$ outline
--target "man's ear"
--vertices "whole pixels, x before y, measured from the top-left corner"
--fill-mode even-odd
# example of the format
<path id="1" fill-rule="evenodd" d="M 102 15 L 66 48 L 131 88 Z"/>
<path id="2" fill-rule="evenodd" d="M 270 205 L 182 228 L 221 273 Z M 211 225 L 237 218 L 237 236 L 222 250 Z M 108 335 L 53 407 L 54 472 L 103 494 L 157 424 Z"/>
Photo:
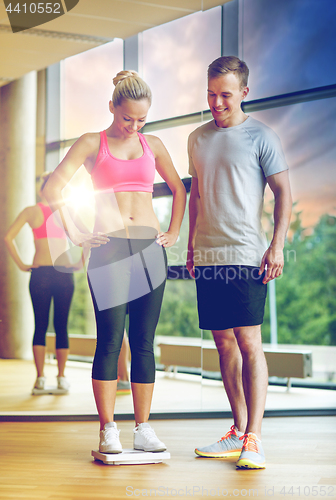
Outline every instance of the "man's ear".
<path id="1" fill-rule="evenodd" d="M 249 88 L 246 86 L 247 87 L 243 87 L 242 94 L 243 98 L 242 96 L 242 100 L 244 100 L 248 94 L 249 92 Z"/>

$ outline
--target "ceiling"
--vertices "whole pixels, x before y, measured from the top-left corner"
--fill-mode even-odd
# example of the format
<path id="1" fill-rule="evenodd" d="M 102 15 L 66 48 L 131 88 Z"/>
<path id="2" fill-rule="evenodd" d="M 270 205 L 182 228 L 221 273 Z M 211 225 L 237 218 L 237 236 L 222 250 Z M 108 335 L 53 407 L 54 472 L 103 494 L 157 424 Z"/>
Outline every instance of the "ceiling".
<path id="1" fill-rule="evenodd" d="M 16 79 L 33 70 L 40 70 L 65 58 L 87 50 L 117 38 L 125 39 L 147 29 L 202 10 L 206 10 L 231 0 L 94 0 L 79 0 L 71 10 L 66 11 L 66 5 L 70 5 L 69 0 L 60 0 L 64 8 L 65 14 L 55 19 L 25 31 L 13 33 L 9 21 L 4 1 L 0 0 L 0 87 Z"/>

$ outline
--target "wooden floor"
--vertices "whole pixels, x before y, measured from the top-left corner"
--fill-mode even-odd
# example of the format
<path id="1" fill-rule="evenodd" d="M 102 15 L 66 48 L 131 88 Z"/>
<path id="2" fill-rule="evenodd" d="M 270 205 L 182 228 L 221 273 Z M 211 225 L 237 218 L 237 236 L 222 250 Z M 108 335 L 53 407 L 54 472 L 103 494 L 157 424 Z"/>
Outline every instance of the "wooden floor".
<path id="1" fill-rule="evenodd" d="M 105 465 L 93 461 L 90 455 L 92 448 L 96 448 L 98 443 L 98 422 L 1 422 L 0 427 L 0 500 L 95 500 L 122 499 L 130 497 L 195 498 L 193 499 L 232 497 L 242 498 L 251 497 L 280 499 L 307 498 L 336 498 L 336 417 L 292 417 L 287 418 L 268 418 L 264 420 L 263 433 L 263 443 L 267 460 L 267 469 L 259 471 L 236 471 L 234 461 L 198 458 L 193 454 L 194 447 L 208 444 L 220 438 L 228 429 L 231 424 L 231 420 L 195 420 L 153 421 L 152 425 L 160 438 L 167 444 L 172 457 L 166 463 L 151 465 L 117 466 Z M 118 422 L 121 441 L 125 448 L 132 447 L 133 422 Z"/>
<path id="2" fill-rule="evenodd" d="M 8 415 L 14 416 L 59 415 L 88 415 L 97 416 L 91 385 L 91 364 L 70 362 L 67 367 L 67 376 L 71 384 L 70 392 L 66 395 L 59 396 L 32 396 L 31 392 L 36 376 L 33 361 L 11 360 L 0 359 L 0 417 Z M 229 404 L 221 382 L 210 380 L 201 380 L 201 377 L 181 374 L 175 375 L 167 375 L 162 372 L 157 372 L 157 380 L 155 386 L 152 408 L 152 412 L 215 411 L 229 411 Z M 269 386 L 266 404 L 266 410 L 301 409 L 313 409 L 336 408 L 336 391 L 301 388 L 291 388 L 289 392 L 283 387 Z M 132 395 L 122 395 L 117 397 L 116 408 L 116 414 L 132 414 Z M 55 385 L 57 369 L 54 361 L 46 365 L 47 385 Z"/>
<path id="3" fill-rule="evenodd" d="M 69 363 L 67 375 L 71 383 L 70 394 L 62 396 L 30 396 L 35 377 L 33 361 L 0 360 L 0 416 L 6 421 L 6 416 L 21 416 L 25 418 L 71 416 L 73 421 L 51 421 L 0 422 L 0 500 L 101 500 L 143 497 L 190 498 L 254 497 L 287 500 L 293 498 L 336 498 L 336 416 L 265 418 L 263 426 L 263 443 L 266 454 L 267 468 L 261 471 L 236 471 L 234 461 L 196 458 L 193 451 L 196 446 L 203 446 L 219 439 L 232 426 L 232 421 L 223 419 L 199 420 L 153 420 L 152 424 L 158 435 L 166 443 L 172 458 L 165 463 L 153 465 L 113 466 L 94 462 L 90 452 L 98 446 L 98 421 L 75 421 L 84 415 L 96 418 L 97 414 L 92 394 L 90 364 Z M 153 413 L 170 411 L 228 409 L 228 404 L 221 382 L 201 381 L 196 377 L 180 375 L 176 377 L 158 372 L 153 404 Z M 266 408 L 336 408 L 335 392 L 304 389 L 292 389 L 288 392 L 285 388 L 269 387 Z M 132 448 L 133 421 L 118 421 L 123 448 Z M 117 397 L 117 413 L 132 413 L 132 398 L 128 395 Z M 56 366 L 53 362 L 45 367 L 49 385 L 55 384 Z"/>

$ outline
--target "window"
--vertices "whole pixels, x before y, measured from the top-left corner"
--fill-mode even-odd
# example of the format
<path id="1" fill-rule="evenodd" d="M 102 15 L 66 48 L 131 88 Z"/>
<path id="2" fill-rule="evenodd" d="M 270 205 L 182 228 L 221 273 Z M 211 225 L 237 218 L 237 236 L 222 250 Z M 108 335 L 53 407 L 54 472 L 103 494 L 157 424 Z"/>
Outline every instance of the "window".
<path id="1" fill-rule="evenodd" d="M 252 113 L 253 117 L 272 127 L 281 138 L 287 161 L 290 166 L 291 185 L 294 203 L 292 223 L 285 249 L 285 264 L 283 277 L 276 280 L 276 295 L 278 308 L 278 343 L 284 344 L 334 345 L 336 341 L 333 319 L 336 306 L 334 289 L 335 269 L 331 263 L 334 245 L 336 241 L 336 178 L 335 159 L 336 155 L 335 132 L 336 97 L 317 101 L 303 103 Z M 269 322 L 265 321 L 263 332 L 265 341 L 269 340 Z M 265 208 L 271 213 L 272 204 Z"/>
<path id="2" fill-rule="evenodd" d="M 248 99 L 257 99 L 269 96 L 333 84 L 336 80 L 336 66 L 333 62 L 336 49 L 336 39 L 332 21 L 336 14 L 336 3 L 332 0 L 321 0 L 317 2 L 313 0 L 283 0 L 279 2 L 271 2 L 267 0 L 243 0 L 242 15 L 243 21 L 241 54 L 250 69 L 250 92 Z"/>
<path id="3" fill-rule="evenodd" d="M 69 139 L 76 138 L 87 132 L 96 132 L 106 128 L 112 123 L 112 117 L 108 106 L 114 87 L 112 81 L 117 72 L 123 70 L 123 42 L 120 38 L 114 41 L 90 50 L 81 54 L 63 60 L 63 79 L 62 123 L 63 127 L 62 139 Z"/>
<path id="4" fill-rule="evenodd" d="M 143 32 L 142 37 L 142 65 L 143 77 L 152 89 L 153 97 L 153 103 L 148 117 L 150 121 L 181 115 L 203 110 L 207 108 L 206 93 L 206 71 L 210 61 L 220 56 L 221 46 L 221 11 L 220 6 L 205 12 L 199 12 Z"/>
<path id="5" fill-rule="evenodd" d="M 188 160 L 187 143 L 189 134 L 198 126 L 199 126 L 203 123 L 185 125 L 164 129 L 154 131 L 153 134 L 160 138 L 167 149 L 172 159 L 174 165 L 181 178 L 189 177 L 188 168 Z M 161 178 L 157 173 L 156 182 L 162 182 Z"/>
<path id="6" fill-rule="evenodd" d="M 285 250 L 285 268 L 283 277 L 276 281 L 276 292 L 279 344 L 303 344 L 316 347 L 336 345 L 335 322 L 335 288 L 336 202 L 335 135 L 336 89 L 332 97 L 326 96 L 320 87 L 336 84 L 336 67 L 332 63 L 336 49 L 336 40 L 330 20 L 336 14 L 336 4 L 331 0 L 284 0 L 280 2 L 239 0 L 238 4 L 240 21 L 238 52 L 250 68 L 250 91 L 246 104 L 246 112 L 271 127 L 280 137 L 289 167 L 295 205 L 291 228 Z M 222 24 L 221 7 L 216 7 L 146 31 L 139 35 L 139 71 L 152 89 L 153 99 L 145 133 L 152 133 L 162 139 L 180 176 L 188 179 L 187 138 L 195 128 L 210 119 L 206 97 L 206 74 L 208 65 L 221 54 Z M 64 88 L 62 109 L 64 128 L 63 139 L 72 139 L 89 130 L 98 131 L 110 125 L 111 117 L 107 106 L 113 89 L 112 78 L 122 68 L 123 52 L 121 40 L 116 41 L 65 61 L 63 70 Z M 165 337 L 173 337 L 207 346 L 212 334 L 198 330 L 195 285 L 193 280 L 168 280 L 157 333 L 158 343 Z M 221 381 L 207 381 L 203 376 L 201 389 L 184 402 L 188 409 L 223 409 L 222 401 L 213 396 L 217 384 L 222 385 Z M 167 253 L 169 266 L 185 265 L 188 231 L 188 214 L 186 210 L 179 241 Z M 86 284 L 82 278 L 78 283 L 78 297 L 73 301 L 79 315 L 86 320 L 81 323 L 71 319 L 70 323 L 75 328 L 86 323 L 92 331 L 88 290 L 82 295 Z M 168 228 L 172 197 L 161 196 L 154 199 L 154 208 L 163 230 Z M 265 206 L 265 230 L 272 231 L 273 196 L 268 189 Z M 270 313 L 267 301 L 263 333 L 264 342 L 270 341 Z M 320 373 L 314 379 L 325 380 L 326 374 L 332 378 L 332 369 L 322 360 Z M 268 109 L 262 109 L 256 99 L 267 98 Z M 313 89 L 315 97 L 302 97 L 302 91 Z M 289 92 L 295 104 L 286 102 Z M 155 182 L 160 184 L 162 180 L 157 174 Z M 281 94 L 281 102 L 274 99 Z M 295 100 L 300 93 L 300 102 Z"/>

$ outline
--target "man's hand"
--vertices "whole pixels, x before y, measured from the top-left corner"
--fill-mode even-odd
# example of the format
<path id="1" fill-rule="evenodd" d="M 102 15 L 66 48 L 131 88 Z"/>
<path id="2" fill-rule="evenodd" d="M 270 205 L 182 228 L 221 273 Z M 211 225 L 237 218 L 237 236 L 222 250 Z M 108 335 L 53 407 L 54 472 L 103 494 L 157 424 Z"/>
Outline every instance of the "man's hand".
<path id="1" fill-rule="evenodd" d="M 259 271 L 259 276 L 266 270 L 263 282 L 265 284 L 281 275 L 283 270 L 284 264 L 283 249 L 274 247 L 271 245 L 267 250 L 264 255 L 262 259 L 261 264 Z"/>
<path id="2" fill-rule="evenodd" d="M 192 248 L 188 248 L 188 251 L 186 265 L 187 269 L 191 276 L 191 277 L 195 279 L 194 261 L 193 250 Z"/>

